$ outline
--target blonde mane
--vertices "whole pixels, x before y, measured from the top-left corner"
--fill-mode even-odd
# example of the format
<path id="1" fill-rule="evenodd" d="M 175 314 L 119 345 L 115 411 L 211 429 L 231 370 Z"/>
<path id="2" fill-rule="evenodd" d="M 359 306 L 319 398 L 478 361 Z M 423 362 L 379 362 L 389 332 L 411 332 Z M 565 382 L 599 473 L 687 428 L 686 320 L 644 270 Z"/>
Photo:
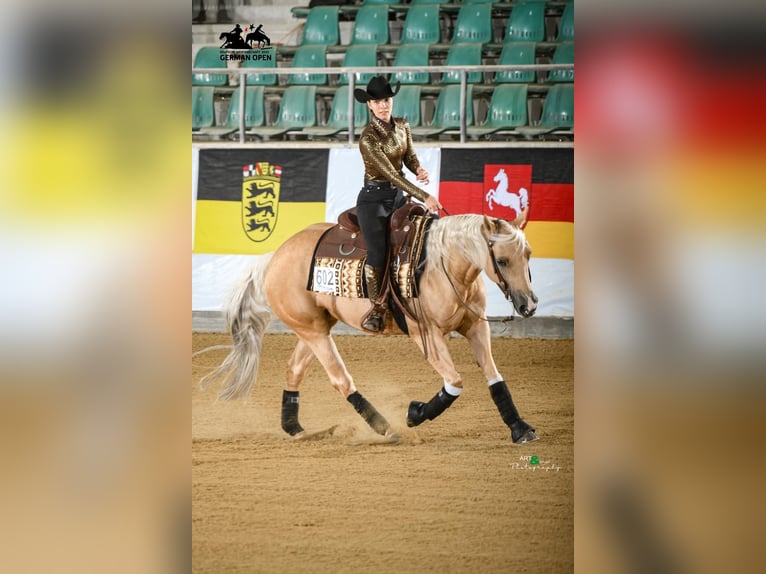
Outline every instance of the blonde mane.
<path id="1" fill-rule="evenodd" d="M 427 242 L 427 267 L 440 267 L 440 260 L 448 261 L 450 257 L 460 257 L 479 268 L 483 268 L 487 254 L 487 247 L 486 238 L 482 228 L 484 224 L 484 215 L 466 214 L 439 219 L 433 222 L 429 230 Z M 493 220 L 500 222 L 500 232 L 492 234 L 491 238 L 496 244 L 505 243 L 514 243 L 518 250 L 523 250 L 526 244 L 526 240 L 523 231 L 504 220 Z"/>

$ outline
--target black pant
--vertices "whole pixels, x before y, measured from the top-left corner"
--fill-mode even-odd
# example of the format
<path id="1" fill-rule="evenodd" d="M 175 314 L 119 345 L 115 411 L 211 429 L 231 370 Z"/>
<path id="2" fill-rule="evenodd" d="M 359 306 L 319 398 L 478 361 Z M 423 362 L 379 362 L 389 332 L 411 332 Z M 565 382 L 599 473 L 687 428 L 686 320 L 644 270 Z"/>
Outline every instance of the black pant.
<path id="1" fill-rule="evenodd" d="M 368 249 L 367 264 L 380 268 L 385 266 L 386 260 L 389 219 L 394 211 L 406 203 L 406 199 L 403 192 L 387 183 L 365 182 L 365 186 L 361 190 L 357 199 L 357 212 L 359 224 Z"/>

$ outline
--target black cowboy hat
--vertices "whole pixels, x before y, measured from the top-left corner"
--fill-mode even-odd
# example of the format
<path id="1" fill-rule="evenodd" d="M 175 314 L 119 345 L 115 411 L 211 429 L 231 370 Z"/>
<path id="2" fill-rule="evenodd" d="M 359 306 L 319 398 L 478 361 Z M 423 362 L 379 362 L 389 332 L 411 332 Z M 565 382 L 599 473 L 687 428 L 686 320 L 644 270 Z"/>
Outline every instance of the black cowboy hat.
<path id="1" fill-rule="evenodd" d="M 365 90 L 358 88 L 354 90 L 355 99 L 359 102 L 364 103 L 371 100 L 377 100 L 395 96 L 398 92 L 400 88 L 400 82 L 396 82 L 395 89 L 392 91 L 391 84 L 382 76 L 374 76 L 369 82 Z"/>

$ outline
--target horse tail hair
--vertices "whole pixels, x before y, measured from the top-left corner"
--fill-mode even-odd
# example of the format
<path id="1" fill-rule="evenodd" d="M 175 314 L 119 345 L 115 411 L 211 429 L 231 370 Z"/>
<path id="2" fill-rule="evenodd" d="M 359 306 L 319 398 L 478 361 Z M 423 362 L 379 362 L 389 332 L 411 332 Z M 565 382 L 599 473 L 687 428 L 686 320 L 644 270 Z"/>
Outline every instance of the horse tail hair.
<path id="1" fill-rule="evenodd" d="M 214 381 L 222 379 L 222 388 L 218 395 L 220 399 L 227 400 L 249 396 L 256 382 L 263 337 L 274 316 L 264 292 L 264 276 L 274 253 L 270 253 L 259 258 L 234 288 L 225 307 L 225 319 L 227 328 L 233 339 L 233 345 L 229 354 L 220 366 L 200 380 L 200 386 L 204 388 Z"/>

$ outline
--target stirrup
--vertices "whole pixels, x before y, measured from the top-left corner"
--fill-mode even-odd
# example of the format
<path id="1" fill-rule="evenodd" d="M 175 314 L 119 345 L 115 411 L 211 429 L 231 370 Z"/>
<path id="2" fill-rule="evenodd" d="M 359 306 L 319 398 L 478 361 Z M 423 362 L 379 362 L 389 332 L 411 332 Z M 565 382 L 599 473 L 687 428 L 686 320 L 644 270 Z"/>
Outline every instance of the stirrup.
<path id="1" fill-rule="evenodd" d="M 379 309 L 377 305 L 374 305 L 370 311 L 363 317 L 361 325 L 364 330 L 373 333 L 380 333 L 384 331 L 385 327 L 385 309 Z"/>

